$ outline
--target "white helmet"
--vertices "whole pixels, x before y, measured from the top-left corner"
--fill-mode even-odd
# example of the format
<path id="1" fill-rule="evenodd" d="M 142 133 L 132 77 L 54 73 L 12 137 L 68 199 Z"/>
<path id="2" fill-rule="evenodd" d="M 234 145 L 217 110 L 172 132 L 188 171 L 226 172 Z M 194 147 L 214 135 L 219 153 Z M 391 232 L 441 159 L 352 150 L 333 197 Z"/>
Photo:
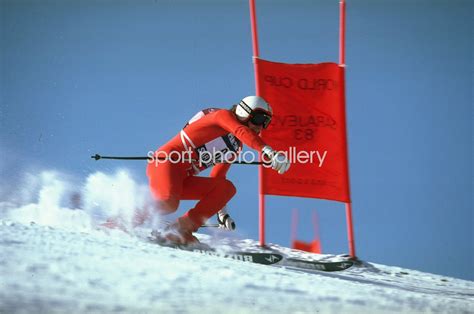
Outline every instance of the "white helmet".
<path id="1" fill-rule="evenodd" d="M 273 113 L 272 109 L 268 103 L 261 97 L 257 96 L 248 96 L 243 98 L 240 102 L 236 107 L 235 111 L 236 115 L 240 121 L 245 122 L 249 121 L 256 125 L 262 125 L 264 129 L 268 126 L 271 120 Z"/>

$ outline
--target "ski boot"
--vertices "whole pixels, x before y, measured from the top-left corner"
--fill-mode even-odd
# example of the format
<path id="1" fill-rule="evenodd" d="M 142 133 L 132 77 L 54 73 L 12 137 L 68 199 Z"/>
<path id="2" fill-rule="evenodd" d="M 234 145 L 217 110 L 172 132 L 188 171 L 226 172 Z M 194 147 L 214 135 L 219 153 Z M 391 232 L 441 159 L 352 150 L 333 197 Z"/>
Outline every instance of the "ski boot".
<path id="1" fill-rule="evenodd" d="M 200 244 L 199 240 L 191 233 L 195 232 L 198 229 L 191 220 L 187 217 L 183 217 L 185 216 L 179 218 L 174 222 L 165 227 L 165 229 L 161 231 L 157 230 L 152 230 L 152 236 L 156 242 L 160 244 L 167 245 L 187 246 L 194 244 Z"/>

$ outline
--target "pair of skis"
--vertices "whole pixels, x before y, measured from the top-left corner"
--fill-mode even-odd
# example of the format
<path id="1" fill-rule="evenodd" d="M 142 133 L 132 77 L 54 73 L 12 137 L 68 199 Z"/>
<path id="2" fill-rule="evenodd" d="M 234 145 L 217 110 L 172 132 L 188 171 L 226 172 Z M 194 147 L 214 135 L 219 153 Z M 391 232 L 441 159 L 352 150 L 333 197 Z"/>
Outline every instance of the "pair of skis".
<path id="1" fill-rule="evenodd" d="M 162 246 L 187 251 L 194 252 L 199 254 L 231 259 L 244 262 L 248 262 L 266 265 L 282 266 L 299 269 L 315 271 L 323 271 L 328 272 L 341 271 L 349 268 L 354 265 L 354 261 L 350 260 L 338 261 L 333 262 L 317 261 L 286 257 L 279 252 L 225 252 L 219 251 L 205 244 L 201 243 L 194 245 L 187 246 L 172 244 L 168 244 L 157 241 L 152 237 L 147 238 L 152 242 Z"/>

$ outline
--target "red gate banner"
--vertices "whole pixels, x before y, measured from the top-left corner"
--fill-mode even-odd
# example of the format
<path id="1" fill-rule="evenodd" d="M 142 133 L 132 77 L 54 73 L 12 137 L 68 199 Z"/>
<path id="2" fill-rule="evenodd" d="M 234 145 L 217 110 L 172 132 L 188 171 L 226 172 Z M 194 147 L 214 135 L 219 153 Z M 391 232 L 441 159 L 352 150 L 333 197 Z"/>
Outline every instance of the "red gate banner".
<path id="1" fill-rule="evenodd" d="M 258 70 L 258 76 L 257 81 L 260 95 L 273 106 L 274 115 L 270 126 L 262 132 L 262 138 L 275 150 L 286 152 L 292 163 L 288 172 L 282 175 L 270 169 L 264 169 L 262 177 L 263 193 L 272 195 L 293 196 L 316 198 L 346 202 L 350 202 L 348 172 L 346 136 L 344 82 L 344 69 L 335 63 L 305 64 L 291 64 L 279 63 L 256 59 Z"/>

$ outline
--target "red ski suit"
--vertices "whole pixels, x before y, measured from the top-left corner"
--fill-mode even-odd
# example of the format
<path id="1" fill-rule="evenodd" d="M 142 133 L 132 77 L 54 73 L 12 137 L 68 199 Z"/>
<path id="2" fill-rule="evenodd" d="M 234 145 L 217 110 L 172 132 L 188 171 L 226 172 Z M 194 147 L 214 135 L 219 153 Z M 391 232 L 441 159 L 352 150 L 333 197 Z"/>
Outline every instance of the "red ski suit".
<path id="1" fill-rule="evenodd" d="M 199 200 L 196 205 L 185 214 L 195 224 L 196 229 L 225 206 L 230 199 L 235 195 L 236 189 L 231 181 L 226 179 L 226 174 L 230 166 L 230 163 L 219 163 L 214 166 L 209 177 L 195 176 L 199 171 L 194 163 L 187 161 L 176 163 L 169 161 L 164 161 L 149 163 L 147 170 L 150 188 L 154 198 L 161 203 L 161 209 L 164 214 L 175 212 L 179 205 L 180 200 Z M 265 144 L 257 134 L 237 119 L 233 112 L 223 109 L 205 109 L 194 118 L 173 138 L 155 152 L 155 156 L 168 155 L 172 152 L 182 152 L 193 149 L 192 159 L 198 159 L 198 148 L 214 143 L 221 137 L 231 134 L 248 146 L 260 152 Z"/>

